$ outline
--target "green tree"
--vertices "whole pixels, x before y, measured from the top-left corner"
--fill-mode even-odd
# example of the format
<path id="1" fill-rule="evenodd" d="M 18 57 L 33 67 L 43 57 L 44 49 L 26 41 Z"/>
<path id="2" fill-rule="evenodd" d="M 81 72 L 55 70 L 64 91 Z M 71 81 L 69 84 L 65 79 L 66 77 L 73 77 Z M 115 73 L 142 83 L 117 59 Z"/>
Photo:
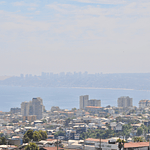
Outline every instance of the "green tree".
<path id="1" fill-rule="evenodd" d="M 34 131 L 33 136 L 33 141 L 40 141 L 42 136 L 41 135 L 38 131 Z"/>
<path id="2" fill-rule="evenodd" d="M 148 132 L 148 127 L 142 124 L 141 127 L 143 129 L 145 136 Z"/>
<path id="3" fill-rule="evenodd" d="M 133 140 L 135 142 L 143 142 L 144 141 L 143 137 L 134 137 Z"/>
<path id="4" fill-rule="evenodd" d="M 28 134 L 24 134 L 23 139 L 23 143 L 27 143 L 31 140 L 30 139 L 27 135 Z"/>
<path id="5" fill-rule="evenodd" d="M 26 143 L 27 143 L 32 140 L 30 139 L 33 139 L 33 130 L 29 130 L 24 134 L 23 138 L 23 142 Z"/>
<path id="6" fill-rule="evenodd" d="M 45 131 L 40 130 L 39 132 L 41 135 L 41 140 L 46 140 L 47 138 L 47 132 Z"/>
<path id="7" fill-rule="evenodd" d="M 31 143 L 31 141 L 25 148 L 25 150 L 39 150 L 39 148 L 35 143 Z"/>
<path id="8" fill-rule="evenodd" d="M 0 145 L 6 145 L 6 138 L 5 137 L 1 137 L 0 140 Z"/>
<path id="9" fill-rule="evenodd" d="M 126 124 L 122 126 L 122 131 L 123 129 L 122 133 L 124 137 L 125 135 L 126 139 L 131 136 L 130 135 L 130 134 L 132 127 L 130 124 Z"/>
<path id="10" fill-rule="evenodd" d="M 30 138 L 28 139 L 33 139 L 33 130 L 29 129 L 31 130 L 28 130 L 25 134 Z"/>
<path id="11" fill-rule="evenodd" d="M 138 127 L 137 130 L 137 134 L 136 132 L 137 136 L 139 136 L 143 134 L 143 128 L 142 127 Z"/>
<path id="12" fill-rule="evenodd" d="M 120 143 L 118 145 L 119 150 L 121 150 L 122 147 L 123 149 L 125 141 L 120 139 L 120 137 L 116 142 Z"/>

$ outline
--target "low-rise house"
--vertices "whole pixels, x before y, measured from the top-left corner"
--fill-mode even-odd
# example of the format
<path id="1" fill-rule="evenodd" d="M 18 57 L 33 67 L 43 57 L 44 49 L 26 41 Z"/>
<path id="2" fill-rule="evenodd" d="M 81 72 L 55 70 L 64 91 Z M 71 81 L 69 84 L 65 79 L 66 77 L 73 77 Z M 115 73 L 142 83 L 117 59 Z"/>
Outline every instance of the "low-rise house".
<path id="1" fill-rule="evenodd" d="M 18 150 L 18 147 L 14 145 L 0 145 L 0 150 Z"/>
<path id="2" fill-rule="evenodd" d="M 107 130 L 109 129 L 105 126 L 101 126 L 100 129 L 103 130 Z"/>
<path id="3" fill-rule="evenodd" d="M 93 145 L 95 148 L 97 150 L 100 148 L 103 150 L 118 150 L 118 143 L 116 143 L 116 138 L 115 140 L 111 139 L 94 139 L 90 138 L 85 140 L 86 145 Z"/>
<path id="4" fill-rule="evenodd" d="M 111 130 L 115 130 L 116 128 L 117 123 L 115 122 L 111 122 L 110 124 Z"/>
<path id="5" fill-rule="evenodd" d="M 85 110 L 79 109 L 77 110 L 75 111 L 77 112 L 75 112 L 77 116 L 81 116 L 85 115 Z"/>
<path id="6" fill-rule="evenodd" d="M 82 149 L 83 147 L 83 143 L 78 142 L 80 141 L 74 140 L 69 140 L 68 143 L 68 145 L 65 145 L 64 149 Z"/>
<path id="7" fill-rule="evenodd" d="M 19 146 L 23 144 L 23 142 L 22 138 L 19 137 L 21 136 L 13 136 L 13 137 L 8 139 L 8 144 L 11 145 L 15 145 Z"/>
<path id="8" fill-rule="evenodd" d="M 49 135 L 48 134 L 47 139 L 54 139 L 54 135 Z"/>
<path id="9" fill-rule="evenodd" d="M 141 123 L 137 124 L 131 124 L 131 126 L 132 126 L 134 130 L 138 130 L 136 129 L 138 128 L 143 124 Z"/>
<path id="10" fill-rule="evenodd" d="M 95 123 L 89 123 L 87 129 L 94 130 L 98 128 Z"/>
<path id="11" fill-rule="evenodd" d="M 80 138 L 80 134 L 78 133 L 74 135 L 74 140 L 79 140 Z"/>
<path id="12" fill-rule="evenodd" d="M 85 110 L 91 113 L 93 113 L 98 114 L 101 110 L 102 112 L 102 107 L 92 106 L 86 106 Z"/>
<path id="13" fill-rule="evenodd" d="M 116 131 L 122 131 L 122 126 L 125 124 L 121 122 L 117 123 L 117 124 L 115 128 Z"/>

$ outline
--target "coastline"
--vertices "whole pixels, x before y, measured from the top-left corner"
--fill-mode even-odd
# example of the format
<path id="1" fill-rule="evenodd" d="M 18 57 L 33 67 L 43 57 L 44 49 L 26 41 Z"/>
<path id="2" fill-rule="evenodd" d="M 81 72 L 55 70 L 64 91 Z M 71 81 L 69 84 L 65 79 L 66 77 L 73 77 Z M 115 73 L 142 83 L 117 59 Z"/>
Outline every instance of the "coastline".
<path id="1" fill-rule="evenodd" d="M 134 89 L 119 88 L 105 88 L 91 87 L 69 87 L 71 88 L 75 88 L 88 89 L 101 89 L 108 90 L 106 89 L 111 90 L 136 90 Z M 145 89 L 144 91 L 146 91 Z"/>

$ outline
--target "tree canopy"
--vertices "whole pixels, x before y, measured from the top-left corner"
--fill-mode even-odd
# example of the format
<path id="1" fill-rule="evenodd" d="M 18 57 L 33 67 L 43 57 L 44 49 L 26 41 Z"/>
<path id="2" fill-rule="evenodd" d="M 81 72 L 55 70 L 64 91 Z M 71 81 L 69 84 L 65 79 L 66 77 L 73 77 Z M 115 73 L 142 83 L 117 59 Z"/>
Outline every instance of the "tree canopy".
<path id="1" fill-rule="evenodd" d="M 31 143 L 31 141 L 25 148 L 25 150 L 39 150 L 39 148 L 35 143 Z"/>
<path id="2" fill-rule="evenodd" d="M 137 136 L 141 136 L 143 133 L 143 129 L 144 128 L 141 127 L 137 128 L 137 134 L 136 132 Z"/>
<path id="3" fill-rule="evenodd" d="M 5 137 L 1 137 L 0 140 L 0 145 L 6 145 L 6 138 Z"/>
<path id="4" fill-rule="evenodd" d="M 34 131 L 33 133 L 33 130 L 29 130 L 24 134 L 23 141 L 25 143 L 27 143 L 32 140 L 35 141 L 46 140 L 47 138 L 47 132 L 45 131 L 39 130 L 41 131 Z"/>
<path id="5" fill-rule="evenodd" d="M 118 145 L 119 150 L 121 150 L 124 146 L 125 141 L 120 139 L 120 137 L 116 142 L 120 143 Z"/>
<path id="6" fill-rule="evenodd" d="M 144 141 L 143 137 L 139 137 L 135 136 L 133 139 L 134 142 L 144 142 Z"/>

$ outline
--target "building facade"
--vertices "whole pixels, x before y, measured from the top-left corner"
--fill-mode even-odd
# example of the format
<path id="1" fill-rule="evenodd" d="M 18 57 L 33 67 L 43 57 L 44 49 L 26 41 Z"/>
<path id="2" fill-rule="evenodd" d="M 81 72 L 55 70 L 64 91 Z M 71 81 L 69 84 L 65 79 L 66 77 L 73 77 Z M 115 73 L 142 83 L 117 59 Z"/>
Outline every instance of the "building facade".
<path id="1" fill-rule="evenodd" d="M 101 100 L 99 100 L 93 99 L 89 100 L 89 95 L 83 95 L 85 96 L 80 96 L 80 109 L 84 109 L 88 106 L 92 106 L 101 107 Z"/>
<path id="2" fill-rule="evenodd" d="M 124 97 L 126 96 L 124 96 L 119 98 L 118 99 L 117 103 L 118 101 L 118 107 L 124 107 L 122 108 L 128 107 L 132 107 L 133 105 L 133 98 L 131 98 L 128 96 Z"/>
<path id="3" fill-rule="evenodd" d="M 92 100 L 88 100 L 88 106 L 92 106 L 101 107 L 101 100 L 91 99 Z"/>
<path id="4" fill-rule="evenodd" d="M 139 103 L 139 108 L 141 108 L 150 107 L 150 100 L 140 100 Z"/>
<path id="5" fill-rule="evenodd" d="M 80 109 L 85 109 L 86 107 L 87 106 L 88 106 L 89 95 L 83 95 L 85 96 L 80 96 Z"/>
<path id="6" fill-rule="evenodd" d="M 22 102 L 21 105 L 21 113 L 24 117 L 25 116 L 35 115 L 37 119 L 42 119 L 42 115 L 45 108 L 43 105 L 43 100 L 39 97 L 35 98 L 33 98 L 32 101 L 26 102 Z"/>
<path id="7" fill-rule="evenodd" d="M 29 102 L 22 102 L 21 105 L 21 115 L 26 116 L 30 115 L 29 114 Z"/>
<path id="8" fill-rule="evenodd" d="M 21 108 L 11 108 L 10 111 L 12 114 L 19 113 L 21 113 Z"/>

